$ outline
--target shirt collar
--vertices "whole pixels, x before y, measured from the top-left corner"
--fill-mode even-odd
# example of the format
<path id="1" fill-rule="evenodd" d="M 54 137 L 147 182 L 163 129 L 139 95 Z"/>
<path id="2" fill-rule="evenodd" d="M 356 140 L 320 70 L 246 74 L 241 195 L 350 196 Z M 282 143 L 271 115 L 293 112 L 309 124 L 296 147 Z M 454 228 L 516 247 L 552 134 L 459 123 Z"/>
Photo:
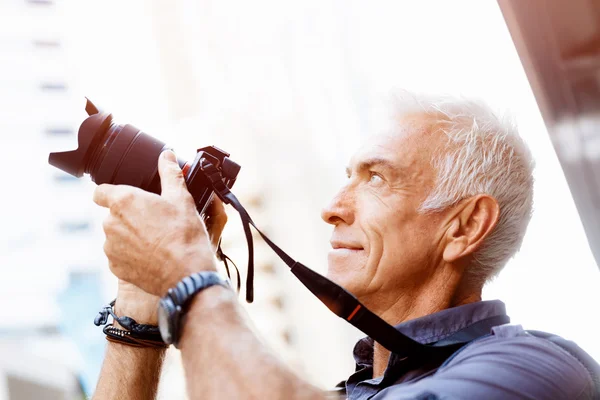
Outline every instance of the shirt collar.
<path id="1" fill-rule="evenodd" d="M 395 326 L 400 332 L 420 343 L 427 344 L 439 341 L 473 324 L 488 318 L 497 316 L 506 315 L 506 311 L 504 303 L 498 300 L 492 300 L 490 301 L 481 301 L 447 309 L 415 319 L 407 321 Z M 373 354 L 373 341 L 369 336 L 358 341 L 354 348 L 354 356 L 357 366 L 365 367 L 372 366 Z"/>

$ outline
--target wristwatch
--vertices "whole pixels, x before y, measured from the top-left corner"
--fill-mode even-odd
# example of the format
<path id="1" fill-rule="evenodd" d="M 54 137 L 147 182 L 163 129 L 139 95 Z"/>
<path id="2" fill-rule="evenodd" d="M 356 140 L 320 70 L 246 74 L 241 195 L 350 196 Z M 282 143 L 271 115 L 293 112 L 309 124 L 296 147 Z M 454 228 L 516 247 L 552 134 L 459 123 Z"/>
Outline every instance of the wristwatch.
<path id="1" fill-rule="evenodd" d="M 178 342 L 180 338 L 182 325 L 182 318 L 187 310 L 187 306 L 196 294 L 209 287 L 216 285 L 220 285 L 230 289 L 231 287 L 229 281 L 220 276 L 217 272 L 211 271 L 203 271 L 191 275 L 185 278 L 174 287 L 168 290 L 167 294 L 159 301 L 158 316 L 158 320 L 160 333 L 163 340 L 166 344 L 174 344 L 178 349 Z"/>

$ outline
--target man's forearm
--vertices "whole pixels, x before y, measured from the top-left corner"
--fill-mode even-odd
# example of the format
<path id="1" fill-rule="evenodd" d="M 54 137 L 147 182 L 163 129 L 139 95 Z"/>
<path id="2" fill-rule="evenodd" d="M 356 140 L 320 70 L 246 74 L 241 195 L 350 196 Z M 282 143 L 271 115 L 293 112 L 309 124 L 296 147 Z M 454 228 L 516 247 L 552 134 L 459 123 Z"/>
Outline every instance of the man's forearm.
<path id="1" fill-rule="evenodd" d="M 180 344 L 186 376 L 188 395 L 191 400 L 232 398 L 247 399 L 320 399 L 325 397 L 323 392 L 299 378 L 259 340 L 251 329 L 247 316 L 231 291 L 218 286 L 214 286 L 198 294 L 187 312 Z"/>
<path id="2" fill-rule="evenodd" d="M 143 400 L 154 399 L 156 395 L 161 369 L 166 349 L 152 348 L 140 348 L 109 342 L 107 346 L 106 356 L 102 368 L 99 380 L 93 398 L 95 400 Z"/>

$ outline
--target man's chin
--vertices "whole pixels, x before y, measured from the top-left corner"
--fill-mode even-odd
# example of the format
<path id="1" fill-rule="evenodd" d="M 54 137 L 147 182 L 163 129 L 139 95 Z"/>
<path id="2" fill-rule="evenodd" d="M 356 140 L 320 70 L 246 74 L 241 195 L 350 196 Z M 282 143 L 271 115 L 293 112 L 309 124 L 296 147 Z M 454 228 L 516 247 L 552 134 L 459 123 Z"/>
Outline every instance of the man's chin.
<path id="1" fill-rule="evenodd" d="M 365 274 L 367 261 L 365 251 L 358 252 L 354 251 L 333 250 L 328 253 L 328 267 L 326 276 L 335 283 L 339 285 L 354 295 L 358 297 L 364 289 L 366 278 Z"/>
<path id="2" fill-rule="evenodd" d="M 339 271 L 334 268 L 328 267 L 328 270 L 326 276 L 329 279 L 349 292 L 356 296 L 357 285 L 356 284 L 356 278 L 354 278 L 346 271 Z"/>

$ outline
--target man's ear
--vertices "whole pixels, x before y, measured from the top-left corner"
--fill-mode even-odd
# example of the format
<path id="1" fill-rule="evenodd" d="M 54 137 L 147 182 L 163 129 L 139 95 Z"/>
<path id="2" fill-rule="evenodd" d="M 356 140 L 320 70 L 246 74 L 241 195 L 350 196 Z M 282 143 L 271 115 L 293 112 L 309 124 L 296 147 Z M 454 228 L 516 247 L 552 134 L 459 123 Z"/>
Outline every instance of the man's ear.
<path id="1" fill-rule="evenodd" d="M 488 195 L 482 194 L 467 199 L 460 203 L 454 211 L 454 215 L 450 221 L 446 234 L 446 245 L 443 253 L 443 257 L 446 262 L 454 262 L 464 257 L 472 254 L 481 246 L 483 242 L 490 234 L 498 223 L 500 212 L 499 206 L 495 198 Z"/>

